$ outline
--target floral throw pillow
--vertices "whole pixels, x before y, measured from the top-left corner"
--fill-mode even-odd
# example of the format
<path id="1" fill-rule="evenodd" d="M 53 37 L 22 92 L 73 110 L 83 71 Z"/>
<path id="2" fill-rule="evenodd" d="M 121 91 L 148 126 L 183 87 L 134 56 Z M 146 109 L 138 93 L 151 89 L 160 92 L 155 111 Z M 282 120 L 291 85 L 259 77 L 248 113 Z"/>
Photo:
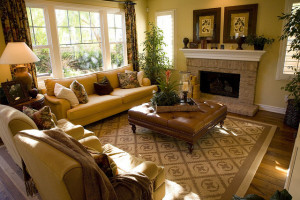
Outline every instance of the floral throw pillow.
<path id="1" fill-rule="evenodd" d="M 79 102 L 80 103 L 84 104 L 88 103 L 88 96 L 83 85 L 81 84 L 76 80 L 74 80 L 70 86 L 70 88 L 75 94 Z"/>
<path id="2" fill-rule="evenodd" d="M 51 110 L 49 106 L 45 106 L 39 110 L 37 110 L 24 106 L 23 108 L 23 112 L 33 120 L 37 126 L 39 130 L 47 130 L 55 127 L 55 124 L 53 119 L 52 116 Z"/>
<path id="3" fill-rule="evenodd" d="M 137 78 L 137 73 L 135 70 L 134 72 L 128 73 L 118 73 L 118 77 L 120 85 L 121 88 L 124 89 L 135 88 L 140 86 L 138 81 Z"/>

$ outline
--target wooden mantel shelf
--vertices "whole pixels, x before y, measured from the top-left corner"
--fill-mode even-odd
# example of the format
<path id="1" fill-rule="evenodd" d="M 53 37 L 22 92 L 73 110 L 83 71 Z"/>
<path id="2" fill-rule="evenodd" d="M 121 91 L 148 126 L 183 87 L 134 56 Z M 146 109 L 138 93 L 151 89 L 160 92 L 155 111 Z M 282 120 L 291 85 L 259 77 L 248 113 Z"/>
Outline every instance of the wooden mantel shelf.
<path id="1" fill-rule="evenodd" d="M 259 62 L 260 61 L 262 56 L 266 51 L 258 50 L 237 50 L 217 49 L 179 49 L 185 54 L 183 55 L 187 58 L 191 58 L 212 59 L 229 60 L 250 61 L 255 61 Z"/>

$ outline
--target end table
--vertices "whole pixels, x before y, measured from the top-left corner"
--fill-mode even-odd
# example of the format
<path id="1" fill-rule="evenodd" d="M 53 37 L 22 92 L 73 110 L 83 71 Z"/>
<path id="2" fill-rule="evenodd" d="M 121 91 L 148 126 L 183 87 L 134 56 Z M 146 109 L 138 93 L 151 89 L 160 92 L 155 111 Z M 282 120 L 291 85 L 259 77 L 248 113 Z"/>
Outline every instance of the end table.
<path id="1" fill-rule="evenodd" d="M 45 102 L 44 95 L 40 94 L 38 94 L 36 98 L 31 98 L 29 101 L 14 105 L 11 106 L 21 111 L 23 110 L 23 106 L 31 107 L 32 108 L 38 110 L 42 108 L 44 106 Z"/>

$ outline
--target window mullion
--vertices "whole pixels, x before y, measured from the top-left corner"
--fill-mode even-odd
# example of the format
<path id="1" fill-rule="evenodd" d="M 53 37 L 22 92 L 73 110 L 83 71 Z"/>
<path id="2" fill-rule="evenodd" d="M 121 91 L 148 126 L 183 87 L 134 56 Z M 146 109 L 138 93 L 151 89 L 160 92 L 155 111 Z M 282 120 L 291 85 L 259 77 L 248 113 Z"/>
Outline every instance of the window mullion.
<path id="1" fill-rule="evenodd" d="M 103 70 L 107 70 L 111 68 L 111 57 L 110 50 L 109 35 L 108 26 L 107 17 L 107 13 L 106 11 L 102 11 L 101 14 L 101 24 L 102 30 L 101 28 L 102 36 L 102 44 L 104 48 L 103 49 Z"/>

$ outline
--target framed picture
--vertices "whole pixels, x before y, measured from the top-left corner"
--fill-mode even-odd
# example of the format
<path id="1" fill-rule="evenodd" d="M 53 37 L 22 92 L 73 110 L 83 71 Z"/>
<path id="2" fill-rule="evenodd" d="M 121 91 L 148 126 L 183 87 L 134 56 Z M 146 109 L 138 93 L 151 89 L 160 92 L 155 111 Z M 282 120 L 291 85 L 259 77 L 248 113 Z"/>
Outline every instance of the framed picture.
<path id="1" fill-rule="evenodd" d="M 215 43 L 219 43 L 220 41 L 220 30 L 221 12 L 221 8 L 213 8 L 211 9 L 194 10 L 193 13 L 193 42 L 198 42 L 198 43 L 203 39 L 207 40 L 208 42 Z"/>
<path id="2" fill-rule="evenodd" d="M 226 43 L 235 43 L 237 37 L 242 36 L 255 35 L 256 33 L 257 14 L 258 4 L 251 4 L 249 5 L 243 5 L 239 6 L 225 7 L 224 16 L 224 23 L 223 42 Z"/>
<path id="3" fill-rule="evenodd" d="M 4 91 L 6 97 L 8 101 L 9 105 L 13 105 L 21 103 L 29 100 L 30 99 L 26 90 L 24 86 L 18 81 L 8 81 L 10 82 L 5 82 L 1 83 L 1 85 Z"/>

